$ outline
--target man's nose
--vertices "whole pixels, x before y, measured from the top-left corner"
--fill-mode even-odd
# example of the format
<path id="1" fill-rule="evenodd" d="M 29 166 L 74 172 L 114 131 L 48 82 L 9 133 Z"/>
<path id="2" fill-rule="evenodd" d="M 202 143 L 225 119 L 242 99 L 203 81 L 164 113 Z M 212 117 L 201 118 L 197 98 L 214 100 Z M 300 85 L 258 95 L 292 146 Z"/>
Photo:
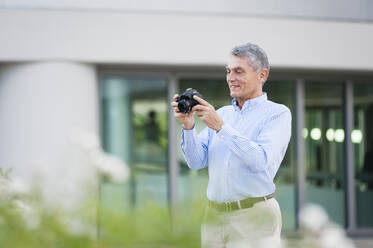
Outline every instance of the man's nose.
<path id="1" fill-rule="evenodd" d="M 236 78 L 232 75 L 234 74 L 227 74 L 226 78 L 227 82 L 233 82 L 235 79 Z"/>

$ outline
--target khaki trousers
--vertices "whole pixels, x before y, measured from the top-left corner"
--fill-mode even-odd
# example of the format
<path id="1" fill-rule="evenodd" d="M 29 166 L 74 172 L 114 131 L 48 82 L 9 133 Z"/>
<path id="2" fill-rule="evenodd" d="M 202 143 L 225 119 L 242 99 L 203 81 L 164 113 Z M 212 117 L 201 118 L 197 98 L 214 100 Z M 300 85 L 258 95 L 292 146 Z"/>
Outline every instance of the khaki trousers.
<path id="1" fill-rule="evenodd" d="M 236 210 L 228 212 L 222 212 L 208 207 L 201 228 L 201 238 L 202 248 L 262 248 L 260 247 L 267 248 L 281 248 L 281 230 L 282 222 L 280 208 L 277 201 L 273 198 L 257 203 L 251 208 Z"/>

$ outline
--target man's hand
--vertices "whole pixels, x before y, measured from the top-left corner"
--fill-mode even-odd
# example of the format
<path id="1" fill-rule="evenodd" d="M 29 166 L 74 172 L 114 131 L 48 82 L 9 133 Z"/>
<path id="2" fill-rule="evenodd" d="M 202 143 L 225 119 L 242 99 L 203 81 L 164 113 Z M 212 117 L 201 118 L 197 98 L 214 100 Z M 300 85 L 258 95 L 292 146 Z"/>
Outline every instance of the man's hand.
<path id="1" fill-rule="evenodd" d="M 178 108 L 178 104 L 176 101 L 177 96 L 178 98 L 178 94 L 174 95 L 171 105 L 173 108 L 175 118 L 179 120 L 183 125 L 184 129 L 188 130 L 193 129 L 194 125 L 194 112 L 193 108 L 192 111 L 188 113 L 181 113 Z"/>
<path id="2" fill-rule="evenodd" d="M 218 115 L 213 106 L 208 103 L 208 102 L 197 96 L 194 96 L 194 99 L 200 103 L 200 105 L 197 105 L 192 108 L 192 111 L 197 111 L 198 116 L 206 125 L 212 129 L 216 130 L 217 132 L 220 131 L 221 127 L 223 126 L 224 122 L 219 115 Z"/>

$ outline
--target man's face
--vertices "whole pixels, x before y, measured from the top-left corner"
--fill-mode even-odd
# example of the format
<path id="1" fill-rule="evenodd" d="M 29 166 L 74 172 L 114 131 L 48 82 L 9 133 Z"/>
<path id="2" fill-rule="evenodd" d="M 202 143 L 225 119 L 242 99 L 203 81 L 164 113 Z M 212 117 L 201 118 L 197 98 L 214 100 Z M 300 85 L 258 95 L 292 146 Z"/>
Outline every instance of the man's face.
<path id="1" fill-rule="evenodd" d="M 266 70 L 255 72 L 253 68 L 249 64 L 249 60 L 245 57 L 241 57 L 232 55 L 229 60 L 228 64 L 226 67 L 226 80 L 228 84 L 230 91 L 230 95 L 237 100 L 245 100 L 254 98 L 262 94 L 262 83 L 266 79 L 265 77 L 269 74 L 266 74 Z"/>

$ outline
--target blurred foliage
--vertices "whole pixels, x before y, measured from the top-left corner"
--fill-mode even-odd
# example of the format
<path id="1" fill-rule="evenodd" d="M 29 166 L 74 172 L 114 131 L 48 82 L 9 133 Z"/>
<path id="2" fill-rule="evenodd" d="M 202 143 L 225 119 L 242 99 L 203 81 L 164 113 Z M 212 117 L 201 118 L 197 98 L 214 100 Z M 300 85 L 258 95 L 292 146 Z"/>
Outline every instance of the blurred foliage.
<path id="1" fill-rule="evenodd" d="M 108 247 L 195 247 L 200 247 L 200 232 L 199 234 L 200 224 L 199 215 L 191 212 L 188 214 L 179 212 L 174 214 L 172 219 L 171 214 L 168 209 L 162 208 L 149 202 L 145 207 L 126 213 L 117 213 L 110 211 L 103 213 L 100 223 L 100 241 Z"/>
<path id="2" fill-rule="evenodd" d="M 33 248 L 40 247 L 97 247 L 94 240 L 87 235 L 77 235 L 69 233 L 67 226 L 62 223 L 56 214 L 52 213 L 47 213 L 45 212 L 38 216 L 38 227 L 31 227 L 25 218 L 34 218 L 29 216 L 23 216 L 20 209 L 18 209 L 11 203 L 2 202 L 0 206 L 0 247 L 24 248 L 27 247 Z"/>
<path id="3" fill-rule="evenodd" d="M 58 204 L 50 205 L 43 200 L 40 188 L 31 185 L 32 190 L 26 191 L 18 184 L 13 185 L 9 175 L 10 171 L 0 170 L 0 247 L 13 248 L 113 248 L 125 247 L 154 248 L 160 247 L 187 248 L 200 247 L 200 226 L 206 205 L 206 201 L 202 199 L 196 199 L 172 210 L 160 206 L 150 201 L 137 208 L 126 210 L 111 205 L 101 204 L 93 197 L 82 199 L 79 205 L 73 209 L 63 209 Z M 315 248 L 354 248 L 353 242 L 346 237 L 343 229 L 332 223 L 323 209 L 316 205 L 310 205 L 300 211 L 300 229 L 295 237 L 283 240 L 283 247 L 292 248 L 304 247 Z M 265 246 L 252 246 L 259 248 L 274 247 L 266 243 Z M 264 220 L 260 217 L 260 223 Z M 245 248 L 249 244 L 243 244 Z"/>
<path id="4" fill-rule="evenodd" d="M 2 191 L 0 201 L 0 247 L 22 248 L 26 247 L 31 248 L 99 248 L 134 247 L 200 247 L 200 223 L 203 207 L 196 204 L 174 210 L 173 218 L 171 218 L 170 210 L 150 202 L 143 207 L 125 211 L 116 209 L 112 207 L 108 208 L 100 207 L 91 199 L 72 211 L 66 211 L 55 206 L 48 206 L 44 203 L 40 194 L 35 191 L 27 195 L 2 197 L 6 194 Z M 1 179 L 3 183 L 9 181 L 7 174 L 1 171 Z"/>
<path id="5" fill-rule="evenodd" d="M 0 169 L 0 177 L 6 180 L 9 179 L 9 174 L 10 174 L 12 170 L 13 169 L 9 168 L 5 170 L 4 171 L 1 167 Z"/>

